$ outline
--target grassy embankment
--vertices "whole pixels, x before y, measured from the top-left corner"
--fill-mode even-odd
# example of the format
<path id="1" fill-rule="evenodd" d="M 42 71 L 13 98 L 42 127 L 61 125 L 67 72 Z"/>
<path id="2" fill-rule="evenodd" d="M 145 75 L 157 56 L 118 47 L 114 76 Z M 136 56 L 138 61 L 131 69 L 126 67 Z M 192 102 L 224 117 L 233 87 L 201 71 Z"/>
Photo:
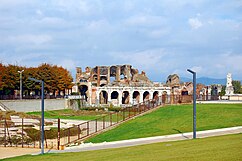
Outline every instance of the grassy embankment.
<path id="1" fill-rule="evenodd" d="M 45 160 L 52 161 L 56 160 L 61 161 L 71 160 L 74 161 L 82 160 L 95 161 L 124 161 L 158 160 L 178 160 L 191 161 L 196 160 L 211 161 L 209 160 L 217 161 L 221 161 L 225 160 L 234 161 L 241 160 L 242 156 L 242 150 L 241 152 L 242 144 L 242 134 L 237 134 L 235 135 L 231 135 L 207 138 L 192 140 L 181 141 L 158 143 L 146 145 L 123 148 L 93 151 L 72 153 L 67 153 L 49 154 L 34 156 L 29 155 L 7 159 L 3 159 L 3 161 L 41 161 Z"/>
<path id="2" fill-rule="evenodd" d="M 115 141 L 122 140 L 156 136 L 174 134 L 178 133 L 191 132 L 192 130 L 192 124 L 193 116 L 192 118 L 193 110 L 192 105 L 177 105 L 175 106 L 166 106 L 155 111 L 125 123 L 109 131 L 100 134 L 86 141 L 87 142 L 95 142 L 93 143 L 108 141 Z M 222 128 L 238 126 L 242 126 L 242 104 L 197 104 L 197 130 L 200 131 L 205 130 Z"/>
<path id="3" fill-rule="evenodd" d="M 45 111 L 44 115 L 46 119 L 47 118 L 58 119 L 56 118 L 65 119 L 82 120 L 93 120 L 100 117 L 108 114 L 110 112 L 100 111 L 91 111 L 83 110 L 77 111 L 70 109 L 65 109 L 63 110 L 59 110 Z M 41 112 L 29 112 L 26 114 L 36 116 L 41 116 Z"/>

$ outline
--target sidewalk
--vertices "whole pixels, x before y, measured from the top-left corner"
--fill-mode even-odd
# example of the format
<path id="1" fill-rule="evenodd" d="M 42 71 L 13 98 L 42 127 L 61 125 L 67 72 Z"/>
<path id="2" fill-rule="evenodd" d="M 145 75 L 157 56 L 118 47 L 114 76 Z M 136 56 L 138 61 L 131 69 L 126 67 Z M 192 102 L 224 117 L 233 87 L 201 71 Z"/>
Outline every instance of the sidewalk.
<path id="1" fill-rule="evenodd" d="M 90 143 L 82 144 L 77 146 L 69 147 L 68 147 L 64 150 L 51 150 L 50 153 L 56 153 L 75 152 L 88 151 L 104 149 L 117 148 L 133 146 L 148 144 L 161 142 L 165 142 L 183 140 L 193 139 L 193 135 L 192 131 L 187 133 L 176 134 L 170 135 L 160 136 L 144 138 L 127 140 L 110 142 L 96 143 L 97 144 Z M 202 131 L 198 131 L 197 134 L 197 138 L 204 138 L 208 137 L 225 135 L 232 134 L 242 133 L 242 126 L 238 126 L 238 127 L 227 128 L 211 130 Z"/>
<path id="2" fill-rule="evenodd" d="M 78 145 L 79 146 L 68 147 L 64 150 L 53 150 L 45 149 L 46 153 L 57 153 L 74 152 L 89 151 L 96 150 L 113 148 L 117 148 L 133 146 L 148 144 L 162 142 L 176 141 L 181 140 L 185 140 L 192 139 L 193 135 L 192 131 L 187 133 L 176 134 L 170 135 L 160 136 L 144 138 L 127 140 L 111 142 L 97 143 L 96 144 L 90 143 Z M 23 148 L 17 147 L 19 148 L 11 147 L 0 147 L 0 159 L 7 158 L 24 155 L 30 154 L 34 155 L 38 155 L 40 153 L 40 149 L 27 148 Z M 201 131 L 197 131 L 197 138 L 203 138 L 208 137 L 225 135 L 232 134 L 242 133 L 242 126 L 237 126 L 239 127 L 236 127 L 220 129 Z"/>

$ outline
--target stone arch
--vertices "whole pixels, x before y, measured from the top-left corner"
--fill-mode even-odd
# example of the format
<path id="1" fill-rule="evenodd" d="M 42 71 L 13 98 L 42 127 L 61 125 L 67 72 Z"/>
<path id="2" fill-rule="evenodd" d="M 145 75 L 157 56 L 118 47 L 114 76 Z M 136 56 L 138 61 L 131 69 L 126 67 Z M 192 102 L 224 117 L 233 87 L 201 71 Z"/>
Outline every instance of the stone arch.
<path id="1" fill-rule="evenodd" d="M 187 95 L 188 95 L 188 90 L 185 88 L 183 88 L 181 92 L 181 94 L 182 96 Z"/>
<path id="2" fill-rule="evenodd" d="M 105 76 L 101 76 L 100 78 L 101 82 L 102 80 L 107 81 L 107 77 Z"/>
<path id="3" fill-rule="evenodd" d="M 81 85 L 77 88 L 79 88 L 80 95 L 83 96 L 86 101 L 87 101 L 87 97 L 88 99 L 87 95 L 88 87 L 87 85 Z"/>
<path id="4" fill-rule="evenodd" d="M 108 102 L 108 92 L 104 90 L 102 90 L 99 95 L 99 100 L 100 102 L 98 103 L 103 104 L 107 104 Z"/>
<path id="5" fill-rule="evenodd" d="M 153 94 L 153 99 L 156 99 L 156 101 L 159 97 L 159 92 L 157 91 L 156 90 Z"/>
<path id="6" fill-rule="evenodd" d="M 122 104 L 129 104 L 129 99 L 130 95 L 128 91 L 123 91 L 122 96 Z"/>
<path id="7" fill-rule="evenodd" d="M 163 91 L 162 96 L 162 103 L 166 103 L 167 97 L 167 92 L 165 91 Z"/>
<path id="8" fill-rule="evenodd" d="M 118 105 L 119 101 L 119 93 L 117 91 L 113 91 L 111 94 L 111 98 L 112 104 Z"/>
<path id="9" fill-rule="evenodd" d="M 139 103 L 140 97 L 140 92 L 138 91 L 134 91 L 133 94 L 132 99 L 133 97 L 133 103 L 135 104 Z"/>
<path id="10" fill-rule="evenodd" d="M 151 94 L 147 91 L 146 90 L 143 94 L 143 101 L 145 101 L 149 100 L 149 95 Z"/>

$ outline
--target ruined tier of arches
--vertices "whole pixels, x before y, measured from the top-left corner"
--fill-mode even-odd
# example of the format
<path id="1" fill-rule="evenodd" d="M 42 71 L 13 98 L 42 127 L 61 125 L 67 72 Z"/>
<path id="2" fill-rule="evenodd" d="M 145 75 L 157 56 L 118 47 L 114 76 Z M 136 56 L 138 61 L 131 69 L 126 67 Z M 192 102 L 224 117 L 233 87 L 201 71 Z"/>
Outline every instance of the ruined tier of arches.
<path id="1" fill-rule="evenodd" d="M 168 87 L 164 86 L 159 83 L 152 83 L 146 75 L 144 71 L 139 73 L 138 69 L 133 69 L 131 65 L 114 65 L 112 66 L 97 66 L 93 68 L 89 67 L 86 67 L 84 73 L 80 67 L 77 67 L 76 80 L 76 85 L 73 91 L 79 92 L 83 99 L 87 104 L 92 105 L 101 105 L 112 104 L 116 106 L 131 105 L 137 104 L 151 99 L 160 99 L 159 96 L 164 96 L 164 99 L 158 100 L 161 102 L 168 101 L 171 89 Z"/>

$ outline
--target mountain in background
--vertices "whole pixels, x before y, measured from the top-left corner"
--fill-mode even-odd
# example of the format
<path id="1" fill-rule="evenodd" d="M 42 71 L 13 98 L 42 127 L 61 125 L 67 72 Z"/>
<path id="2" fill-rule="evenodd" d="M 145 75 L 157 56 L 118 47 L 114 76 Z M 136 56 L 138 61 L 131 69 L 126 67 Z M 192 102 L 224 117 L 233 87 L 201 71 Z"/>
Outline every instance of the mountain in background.
<path id="1" fill-rule="evenodd" d="M 200 83 L 205 85 L 209 85 L 216 84 L 226 85 L 226 78 L 222 79 L 211 78 L 205 77 L 199 77 L 201 78 L 197 78 L 197 83 Z M 184 77 L 180 77 L 180 81 L 183 82 L 192 82 L 192 79 Z"/>

